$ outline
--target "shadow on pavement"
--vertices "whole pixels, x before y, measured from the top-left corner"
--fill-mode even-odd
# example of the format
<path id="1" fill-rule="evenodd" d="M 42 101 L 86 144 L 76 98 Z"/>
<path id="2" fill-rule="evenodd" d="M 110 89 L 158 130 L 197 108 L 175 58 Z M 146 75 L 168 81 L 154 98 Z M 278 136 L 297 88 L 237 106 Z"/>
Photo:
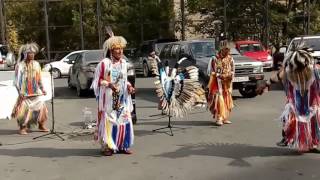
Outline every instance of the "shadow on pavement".
<path id="1" fill-rule="evenodd" d="M 0 129 L 0 135 L 18 135 L 18 127 L 16 130 L 8 129 Z"/>
<path id="2" fill-rule="evenodd" d="M 98 149 L 68 149 L 50 148 L 23 148 L 19 149 L 0 149 L 0 156 L 4 156 L 21 157 L 31 156 L 32 157 L 43 157 L 50 158 L 65 157 L 78 156 L 99 157 L 101 156 Z"/>
<path id="3" fill-rule="evenodd" d="M 234 160 L 228 164 L 231 166 L 248 167 L 252 165 L 243 159 L 245 158 L 256 157 L 261 157 L 284 156 L 294 156 L 301 155 L 296 151 L 285 148 L 269 147 L 265 147 L 255 146 L 244 144 L 232 144 L 226 143 L 206 144 L 205 143 L 201 144 L 179 145 L 180 148 L 173 152 L 169 152 L 154 156 L 159 157 L 163 157 L 175 159 L 180 158 L 188 157 L 193 155 L 204 156 L 213 156 L 233 159 Z"/>
<path id="4" fill-rule="evenodd" d="M 78 97 L 76 93 L 76 90 L 75 89 L 71 89 L 67 87 L 55 87 L 54 94 L 55 92 L 55 97 L 53 98 L 58 99 L 85 99 L 94 98 L 94 96 L 92 92 L 89 92 L 86 96 L 82 97 Z"/>
<path id="5" fill-rule="evenodd" d="M 214 121 L 195 121 L 189 120 L 191 121 L 187 120 L 185 121 L 179 120 L 173 120 L 175 119 L 171 120 L 173 126 L 204 126 L 208 127 L 209 126 L 214 126 L 216 125 L 212 122 Z M 155 122 L 144 122 L 140 124 L 142 125 L 149 125 L 166 126 L 168 123 L 168 121 L 159 121 Z M 144 119 L 147 120 L 151 120 L 149 119 Z"/>

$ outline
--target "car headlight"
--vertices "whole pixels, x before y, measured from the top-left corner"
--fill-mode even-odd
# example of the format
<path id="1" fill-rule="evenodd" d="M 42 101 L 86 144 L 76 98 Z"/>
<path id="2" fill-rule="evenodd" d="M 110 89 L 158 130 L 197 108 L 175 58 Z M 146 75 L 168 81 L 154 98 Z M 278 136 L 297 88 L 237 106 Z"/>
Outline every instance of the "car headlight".
<path id="1" fill-rule="evenodd" d="M 268 55 L 267 58 L 268 61 L 272 61 L 272 56 L 270 55 Z"/>
<path id="2" fill-rule="evenodd" d="M 135 74 L 135 70 L 133 69 L 128 69 L 127 75 L 130 76 L 134 76 Z"/>
<path id="3" fill-rule="evenodd" d="M 254 67 L 253 72 L 254 73 L 263 73 L 263 67 L 261 66 L 257 67 Z"/>

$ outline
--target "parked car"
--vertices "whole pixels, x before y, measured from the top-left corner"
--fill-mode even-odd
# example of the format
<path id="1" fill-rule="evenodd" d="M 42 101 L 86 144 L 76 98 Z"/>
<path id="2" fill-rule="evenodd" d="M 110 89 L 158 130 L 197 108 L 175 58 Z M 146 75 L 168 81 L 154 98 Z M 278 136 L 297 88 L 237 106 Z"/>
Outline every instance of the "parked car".
<path id="1" fill-rule="evenodd" d="M 272 57 L 267 49 L 265 49 L 261 43 L 262 42 L 256 41 L 252 41 L 247 40 L 247 41 L 235 41 L 236 49 L 243 55 L 251 58 L 262 62 L 264 68 L 271 69 L 273 66 L 273 61 Z"/>
<path id="2" fill-rule="evenodd" d="M 16 61 L 14 53 L 9 50 L 8 46 L 0 44 L 0 70 L 13 70 L 16 63 Z"/>
<path id="3" fill-rule="evenodd" d="M 294 45 L 297 45 L 302 40 L 304 41 L 305 45 L 313 50 L 312 54 L 311 54 L 314 58 L 317 64 L 320 64 L 320 36 L 318 35 L 313 35 L 311 36 L 302 36 L 293 38 L 289 44 L 288 48 L 286 50 L 285 56 L 293 49 Z M 282 48 L 285 49 L 285 47 Z"/>
<path id="4" fill-rule="evenodd" d="M 93 80 L 96 67 L 100 61 L 104 58 L 104 50 L 86 50 L 82 51 L 79 51 L 74 54 L 78 54 L 74 61 L 74 65 L 70 67 L 69 72 L 68 83 L 68 87 L 71 88 L 76 88 L 77 95 L 80 97 L 87 95 L 90 91 L 90 87 L 92 83 Z M 131 86 L 135 87 L 135 70 L 133 64 L 130 60 L 125 57 L 123 57 L 127 60 L 128 64 L 128 81 L 133 85 Z M 137 119 L 136 115 L 135 94 L 134 95 L 133 93 L 132 98 L 134 109 L 132 113 L 132 119 L 134 124 L 136 123 Z"/>
<path id="5" fill-rule="evenodd" d="M 182 62 L 180 66 L 183 68 L 192 65 L 196 66 L 199 70 L 199 79 L 205 89 L 209 81 L 209 75 L 207 71 L 208 65 L 215 55 L 215 43 L 214 39 L 206 39 L 204 40 L 196 40 L 175 42 L 166 44 L 163 48 L 160 53 L 160 58 L 163 62 L 168 61 L 170 67 L 173 67 L 179 59 L 183 57 L 187 57 L 188 59 Z M 235 63 L 235 69 L 234 88 L 239 90 L 240 93 L 245 97 L 254 97 L 257 95 L 255 91 L 258 81 L 264 79 L 263 71 L 263 67 L 262 63 L 243 56 L 234 48 L 231 51 L 232 56 L 234 57 Z"/>
<path id="6" fill-rule="evenodd" d="M 136 72 L 143 75 L 144 77 L 148 77 L 152 75 L 151 72 L 151 62 L 148 58 L 149 54 L 153 51 L 155 51 L 157 55 L 158 54 L 159 54 L 162 48 L 165 44 L 169 42 L 174 42 L 178 40 L 176 39 L 155 39 L 157 40 L 152 40 L 144 41 L 136 51 L 134 61 L 134 65 L 136 69 Z"/>
<path id="7" fill-rule="evenodd" d="M 69 70 L 71 66 L 72 66 L 76 59 L 84 50 L 79 50 L 81 51 L 75 51 L 68 54 L 61 59 L 62 60 L 51 62 L 45 65 L 44 68 L 46 71 L 50 71 L 52 66 L 53 79 L 54 78 L 59 78 L 63 76 L 68 76 L 69 74 Z"/>

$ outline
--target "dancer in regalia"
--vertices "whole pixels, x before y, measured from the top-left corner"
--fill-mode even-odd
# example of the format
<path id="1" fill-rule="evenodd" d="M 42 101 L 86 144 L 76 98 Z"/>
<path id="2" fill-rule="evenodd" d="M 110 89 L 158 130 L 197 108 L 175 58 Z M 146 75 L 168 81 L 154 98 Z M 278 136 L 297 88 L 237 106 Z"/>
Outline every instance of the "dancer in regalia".
<path id="1" fill-rule="evenodd" d="M 95 134 L 95 139 L 101 143 L 102 148 L 102 152 L 104 155 L 109 156 L 116 152 L 120 153 L 131 154 L 130 148 L 133 144 L 134 135 L 131 114 L 133 107 L 131 96 L 132 93 L 134 93 L 134 89 L 128 81 L 127 78 L 127 63 L 123 56 L 123 50 L 126 45 L 126 40 L 120 36 L 114 36 L 111 30 L 109 33 L 111 37 L 104 43 L 104 48 L 106 56 L 96 67 L 95 76 L 91 87 L 93 88 L 98 102 L 98 115 L 97 128 Z"/>
<path id="2" fill-rule="evenodd" d="M 208 74 L 210 75 L 210 79 L 208 85 L 208 107 L 213 115 L 213 118 L 216 119 L 216 123 L 219 127 L 224 124 L 231 124 L 231 121 L 229 119 L 230 113 L 233 107 L 232 90 L 232 82 L 234 74 L 234 61 L 230 53 L 230 49 L 224 46 L 218 53 L 216 57 L 211 60 L 208 65 Z"/>
<path id="3" fill-rule="evenodd" d="M 283 62 L 284 66 L 276 74 L 272 76 L 268 83 L 258 88 L 258 93 L 261 94 L 266 86 L 270 86 L 271 83 L 282 82 L 286 93 L 286 102 L 284 110 L 280 118 L 283 124 L 283 129 L 282 133 L 283 139 L 278 145 L 287 145 L 297 149 L 301 152 L 304 152 L 314 150 L 319 146 L 320 136 L 320 81 L 320 67 L 315 63 L 310 51 L 304 44 L 302 39 L 300 43 L 294 46 Z"/>
<path id="4" fill-rule="evenodd" d="M 23 135 L 27 134 L 28 129 L 33 125 L 37 124 L 40 131 L 44 132 L 48 132 L 48 129 L 43 125 L 47 121 L 48 115 L 48 111 L 44 101 L 40 97 L 47 94 L 43 87 L 41 73 L 41 68 L 39 63 L 33 59 L 38 52 L 38 45 L 34 43 L 29 43 L 31 44 L 22 45 L 19 51 L 19 55 L 18 62 L 15 69 L 15 77 L 14 84 L 18 91 L 19 96 L 15 106 L 12 113 L 12 118 L 17 119 L 18 124 L 20 128 L 19 133 Z"/>

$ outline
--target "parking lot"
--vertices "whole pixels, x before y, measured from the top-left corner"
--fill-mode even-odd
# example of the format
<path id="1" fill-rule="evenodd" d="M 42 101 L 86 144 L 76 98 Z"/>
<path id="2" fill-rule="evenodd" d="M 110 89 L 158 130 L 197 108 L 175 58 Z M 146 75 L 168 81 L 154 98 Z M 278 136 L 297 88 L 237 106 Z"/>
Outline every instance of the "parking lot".
<path id="1" fill-rule="evenodd" d="M 158 99 L 154 91 L 153 78 L 136 78 L 137 94 L 136 98 L 138 122 L 135 126 L 135 143 L 132 155 L 117 155 L 110 157 L 101 156 L 99 152 L 99 145 L 93 141 L 91 131 L 82 129 L 83 120 L 82 112 L 85 107 L 91 108 L 94 113 L 96 112 L 96 103 L 94 97 L 78 98 L 74 90 L 68 88 L 66 79 L 55 79 L 55 97 L 54 101 L 56 125 L 56 130 L 64 132 L 65 141 L 61 141 L 57 138 L 41 138 L 33 141 L 32 138 L 42 134 L 36 131 L 25 136 L 18 135 L 16 122 L 8 120 L 0 120 L 0 140 L 3 144 L 0 148 L 0 169 L 1 179 L 11 180 L 20 179 L 48 179 L 53 180 L 76 179 L 129 179 L 133 180 L 166 179 L 179 179 L 183 180 L 206 179 L 319 179 L 320 175 L 318 166 L 319 160 L 318 154 L 309 153 L 301 155 L 292 150 L 276 147 L 275 143 L 280 140 L 281 132 L 281 125 L 277 118 L 280 114 L 284 103 L 284 93 L 279 90 L 272 91 L 264 95 L 253 98 L 242 98 L 238 92 L 234 91 L 235 107 L 230 118 L 233 124 L 220 127 L 215 126 L 209 112 L 204 108 L 196 108 L 185 117 L 180 119 L 173 118 L 173 125 L 183 129 L 174 129 L 174 137 L 161 132 L 152 132 L 152 130 L 167 125 L 167 117 L 161 115 L 161 111 L 157 110 Z M 1 72 L 0 80 L 5 80 L 10 72 Z M 47 108 L 51 109 L 49 101 Z"/>

